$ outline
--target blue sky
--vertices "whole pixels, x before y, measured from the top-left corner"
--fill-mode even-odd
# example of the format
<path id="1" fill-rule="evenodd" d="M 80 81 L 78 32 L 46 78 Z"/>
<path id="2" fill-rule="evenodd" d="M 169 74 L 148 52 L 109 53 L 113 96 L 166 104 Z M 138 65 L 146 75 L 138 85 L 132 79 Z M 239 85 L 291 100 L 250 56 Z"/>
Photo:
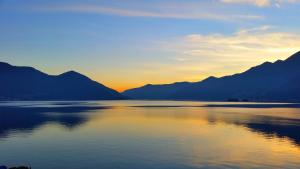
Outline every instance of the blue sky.
<path id="1" fill-rule="evenodd" d="M 198 81 L 212 75 L 219 76 L 240 72 L 265 61 L 273 61 L 286 58 L 293 53 L 299 50 L 300 43 L 299 18 L 300 1 L 296 0 L 97 0 L 0 0 L 0 60 L 16 65 L 29 65 L 51 74 L 59 74 L 70 69 L 78 71 L 104 84 L 120 91 L 128 88 L 140 86 L 149 83 L 169 83 L 177 81 Z"/>

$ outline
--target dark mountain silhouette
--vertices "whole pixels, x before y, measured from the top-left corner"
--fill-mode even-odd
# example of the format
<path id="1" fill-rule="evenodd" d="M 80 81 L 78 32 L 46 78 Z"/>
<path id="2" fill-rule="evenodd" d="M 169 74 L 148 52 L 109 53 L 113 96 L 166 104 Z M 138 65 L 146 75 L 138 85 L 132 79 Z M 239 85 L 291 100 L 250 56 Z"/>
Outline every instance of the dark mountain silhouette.
<path id="1" fill-rule="evenodd" d="M 127 96 L 130 96 L 130 98 L 139 99 L 168 99 L 170 95 L 171 95 L 175 92 L 173 91 L 177 91 L 186 87 L 191 83 L 187 82 L 177 82 L 177 83 L 161 85 L 154 85 L 148 84 L 142 87 L 125 91 L 125 92 L 122 93 Z"/>
<path id="2" fill-rule="evenodd" d="M 151 85 L 151 88 L 146 86 L 139 88 L 127 90 L 123 94 L 131 98 L 146 99 L 162 99 L 185 100 L 223 101 L 233 98 L 253 101 L 264 101 L 287 102 L 300 102 L 300 51 L 287 59 L 283 61 L 279 60 L 273 63 L 269 62 L 266 62 L 258 66 L 252 68 L 242 73 L 232 75 L 219 78 L 214 77 L 210 77 L 202 81 L 193 83 L 186 83 L 186 85 L 182 87 L 174 87 L 178 85 L 171 84 L 165 85 Z M 160 91 L 168 91 L 167 93 Z M 149 96 L 156 96 L 154 97 L 147 97 Z"/>
<path id="3" fill-rule="evenodd" d="M 120 99 L 124 98 L 121 94 L 96 82 L 81 74 L 74 71 L 70 71 L 57 76 L 51 75 L 46 74 L 35 69 L 31 67 L 25 67 L 13 66 L 6 63 L 0 62 L 0 80 L 1 84 L 0 89 L 0 100 L 87 100 Z"/>

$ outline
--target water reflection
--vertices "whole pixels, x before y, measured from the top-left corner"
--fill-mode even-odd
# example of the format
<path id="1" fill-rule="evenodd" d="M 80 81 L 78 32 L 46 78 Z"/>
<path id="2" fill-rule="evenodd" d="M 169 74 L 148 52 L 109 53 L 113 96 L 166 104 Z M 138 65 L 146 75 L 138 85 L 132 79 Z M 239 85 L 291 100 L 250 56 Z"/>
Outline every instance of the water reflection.
<path id="1" fill-rule="evenodd" d="M 166 109 L 164 109 L 164 114 L 155 114 L 170 117 L 170 114 L 174 117 L 179 118 L 200 118 L 206 120 L 209 124 L 213 125 L 217 123 L 223 123 L 232 124 L 249 128 L 251 131 L 256 132 L 262 134 L 268 138 L 273 137 L 277 137 L 287 139 L 289 139 L 299 146 L 300 146 L 300 104 L 266 104 L 268 103 L 260 104 L 261 103 L 243 104 L 239 103 L 235 104 L 230 103 L 228 104 L 214 104 L 192 105 L 145 105 L 131 106 L 133 107 L 140 108 L 159 109 L 166 108 L 171 108 L 172 111 L 168 114 Z M 179 110 L 183 108 L 193 108 L 191 109 L 187 109 L 184 111 L 182 111 L 186 113 L 172 113 L 175 111 L 172 108 L 178 108 Z M 146 116 L 153 116 L 153 113 L 150 113 Z M 192 113 L 186 110 L 193 110 Z"/>
<path id="2" fill-rule="evenodd" d="M 122 106 L 127 107 L 131 107 L 149 109 L 158 108 L 156 109 L 167 108 L 172 108 L 170 113 L 167 109 L 163 109 L 165 113 L 156 113 L 156 111 L 149 111 L 150 113 L 146 111 L 141 111 L 140 113 L 148 117 L 155 116 L 165 116 L 168 118 L 172 116 L 176 118 L 201 118 L 213 125 L 217 123 L 222 123 L 233 124 L 243 126 L 248 128 L 255 132 L 261 133 L 267 137 L 272 137 L 287 138 L 291 140 L 300 147 L 300 135 L 298 131 L 300 131 L 300 119 L 296 118 L 276 117 L 290 111 L 290 109 L 283 109 L 279 112 L 275 110 L 275 116 L 270 116 L 270 113 L 263 114 L 253 113 L 253 110 L 250 111 L 253 114 L 248 114 L 245 112 L 250 110 L 242 108 L 254 108 L 259 110 L 263 108 L 298 108 L 300 104 L 205 104 L 200 106 L 196 105 L 167 105 L 137 105 L 133 106 L 129 105 Z M 39 127 L 48 123 L 57 123 L 69 128 L 73 128 L 82 124 L 88 121 L 88 116 L 80 113 L 96 110 L 114 108 L 111 106 L 101 106 L 97 104 L 89 102 L 38 102 L 26 103 L 20 102 L 19 104 L 8 102 L 5 105 L 3 101 L 0 107 L 0 138 L 6 136 L 10 131 L 29 132 Z M 188 111 L 182 111 L 183 108 L 194 108 L 192 112 Z M 174 108 L 179 108 L 180 113 L 175 113 Z M 234 109 L 224 109 L 225 108 L 236 108 Z M 200 107 L 205 108 L 207 109 L 200 109 Z"/>
<path id="3" fill-rule="evenodd" d="M 42 106 L 40 107 L 34 107 L 39 105 L 37 104 L 26 104 L 26 106 L 5 105 L 0 106 L 0 138 L 6 137 L 11 132 L 24 132 L 28 133 L 37 128 L 48 123 L 57 123 L 71 129 L 87 121 L 87 116 L 79 114 L 83 112 L 88 112 L 93 110 L 104 109 L 104 107 L 96 106 L 85 105 L 80 103 L 76 103 L 76 104 L 72 102 L 68 103 L 60 102 L 55 103 L 47 104 L 49 107 Z M 60 105 L 58 106 L 50 106 L 52 105 Z M 77 106 L 70 106 L 75 105 Z"/>
<path id="4" fill-rule="evenodd" d="M 222 168 L 286 168 L 297 169 L 300 165 L 300 140 L 299 136 L 300 126 L 300 110 L 295 107 L 289 107 L 285 105 L 271 107 L 258 105 L 252 106 L 235 105 L 213 106 L 215 102 L 210 104 L 193 102 L 151 102 L 143 101 L 139 102 L 115 101 L 113 102 L 59 102 L 3 103 L 0 107 L 0 138 L 7 138 L 0 141 L 0 152 L 6 152 L 5 156 L 0 154 L 0 159 L 7 165 L 20 165 L 29 164 L 35 168 L 51 169 L 56 168 L 70 168 L 74 169 L 93 168 L 138 169 L 142 168 L 157 169 L 164 169 L 168 168 L 177 169 Z M 16 130 L 20 134 L 10 135 Z M 32 151 L 30 155 L 26 155 L 28 151 Z M 61 128 L 72 129 L 66 131 Z M 23 135 L 29 136 L 23 139 Z"/>
<path id="5" fill-rule="evenodd" d="M 251 131 L 259 133 L 263 135 L 268 138 L 273 137 L 277 137 L 290 140 L 298 146 L 300 146 L 300 133 L 299 135 L 300 127 L 300 120 L 298 116 L 300 112 L 299 110 L 295 111 L 296 115 L 293 119 L 289 113 L 292 109 L 272 109 L 268 111 L 265 109 L 259 108 L 262 106 L 250 106 L 257 110 L 249 109 L 245 109 L 241 106 L 235 105 L 235 108 L 239 107 L 241 109 L 233 109 L 234 111 L 231 109 L 227 109 L 227 111 L 224 111 L 224 108 L 220 107 L 217 110 L 215 109 L 212 110 L 208 109 L 209 114 L 207 120 L 212 123 L 215 123 L 216 121 L 243 126 L 251 129 Z M 265 105 L 261 107 L 270 108 L 270 105 Z M 281 107 L 278 105 L 274 105 L 275 108 Z M 228 105 L 224 107 L 233 107 Z M 217 111 L 223 114 L 218 113 L 214 113 Z M 273 111 L 272 113 L 268 113 L 271 111 Z M 250 114 L 246 112 L 252 112 Z M 258 111 L 260 113 L 255 113 Z"/>
<path id="6" fill-rule="evenodd" d="M 300 146 L 300 133 L 299 135 L 300 127 L 300 122 L 298 119 L 297 121 L 298 125 L 294 124 L 277 124 L 267 123 L 267 121 L 266 121 L 262 123 L 249 123 L 245 125 L 254 131 L 254 132 L 258 132 L 263 134 L 267 136 L 268 137 L 273 137 L 275 136 L 281 138 L 287 138 L 291 140 L 296 144 L 299 146 Z M 294 120 L 290 120 L 293 122 L 294 122 Z"/>

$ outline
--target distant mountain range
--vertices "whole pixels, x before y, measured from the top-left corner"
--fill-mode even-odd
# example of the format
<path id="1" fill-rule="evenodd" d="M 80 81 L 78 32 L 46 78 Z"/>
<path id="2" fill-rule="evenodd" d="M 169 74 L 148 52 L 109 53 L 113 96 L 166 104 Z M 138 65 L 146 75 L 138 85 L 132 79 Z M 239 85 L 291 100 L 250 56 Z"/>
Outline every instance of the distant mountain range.
<path id="1" fill-rule="evenodd" d="M 229 101 L 227 100 L 235 101 L 242 100 L 246 101 L 289 102 L 300 102 L 300 51 L 283 61 L 279 60 L 273 63 L 267 62 L 252 68 L 242 73 L 222 77 L 218 78 L 214 77 L 210 77 L 202 81 L 192 83 L 186 82 L 182 82 L 170 84 L 156 85 L 146 85 L 142 87 L 124 91 L 122 94 L 134 99 L 156 99 L 179 100 L 191 100 L 214 101 Z"/>
<path id="2" fill-rule="evenodd" d="M 105 100 L 109 100 L 122 99 L 126 98 L 119 93 L 101 84 L 96 82 L 81 74 L 74 71 L 70 71 L 57 76 L 51 75 L 46 74 L 31 67 L 25 67 L 13 66 L 7 63 L 0 62 L 0 100 Z"/>
<path id="3" fill-rule="evenodd" d="M 74 71 L 70 71 L 56 76 L 47 74 L 30 67 L 13 66 L 7 63 L 0 62 L 0 100 L 112 100 L 129 98 L 134 99 L 165 100 L 190 100 L 213 101 L 255 101 L 278 102 L 300 102 L 300 51 L 283 61 L 279 60 L 273 63 L 267 62 L 252 68 L 242 73 L 222 77 L 218 78 L 214 77 L 210 77 L 202 81 L 196 82 L 178 82 L 171 84 L 153 85 L 149 84 L 138 88 L 127 90 L 121 94 L 99 83 L 94 81 L 83 75 Z"/>

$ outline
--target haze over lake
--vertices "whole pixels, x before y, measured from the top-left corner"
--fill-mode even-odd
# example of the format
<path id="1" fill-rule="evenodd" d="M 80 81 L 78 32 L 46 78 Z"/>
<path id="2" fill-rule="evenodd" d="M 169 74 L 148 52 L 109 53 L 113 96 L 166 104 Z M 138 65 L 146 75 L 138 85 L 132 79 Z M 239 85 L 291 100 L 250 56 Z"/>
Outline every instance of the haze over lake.
<path id="1" fill-rule="evenodd" d="M 85 168 L 142 169 L 189 169 L 212 168 L 283 168 L 296 169 L 300 167 L 300 112 L 299 105 L 292 104 L 240 103 L 169 101 L 95 101 L 73 102 L 1 102 L 0 125 L 0 163 L 10 166 L 25 165 L 30 165 L 34 168 L 52 169 L 59 168 L 80 169 Z"/>

